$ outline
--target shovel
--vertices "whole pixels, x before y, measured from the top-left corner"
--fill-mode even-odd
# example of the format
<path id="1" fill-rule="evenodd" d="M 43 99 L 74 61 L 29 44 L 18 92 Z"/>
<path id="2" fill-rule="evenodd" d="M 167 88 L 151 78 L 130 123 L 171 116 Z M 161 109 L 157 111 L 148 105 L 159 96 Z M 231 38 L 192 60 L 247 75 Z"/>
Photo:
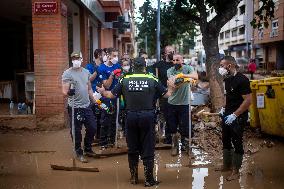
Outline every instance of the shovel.
<path id="1" fill-rule="evenodd" d="M 75 143 L 75 132 L 74 115 L 74 94 L 72 97 L 72 113 L 71 111 L 72 116 L 71 120 L 72 130 L 73 143 L 74 149 L 74 154 L 72 160 L 73 165 L 72 166 L 68 166 L 58 165 L 52 164 L 50 165 L 53 170 L 73 171 L 77 171 L 92 172 L 99 172 L 99 169 L 94 167 L 79 167 L 76 165 L 75 156 L 76 158 Z M 75 82 L 70 84 L 70 89 L 74 89 Z"/>

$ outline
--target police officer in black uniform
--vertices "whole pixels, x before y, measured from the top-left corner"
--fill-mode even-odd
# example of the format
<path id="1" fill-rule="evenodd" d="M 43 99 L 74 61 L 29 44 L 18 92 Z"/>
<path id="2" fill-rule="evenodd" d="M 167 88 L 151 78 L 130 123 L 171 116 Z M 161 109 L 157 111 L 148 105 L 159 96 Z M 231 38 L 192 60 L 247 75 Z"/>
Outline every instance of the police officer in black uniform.
<path id="1" fill-rule="evenodd" d="M 127 112 L 126 119 L 126 133 L 128 149 L 128 158 L 131 177 L 130 184 L 137 184 L 138 180 L 138 170 L 139 154 L 143 160 L 145 179 L 145 187 L 149 187 L 160 183 L 154 179 L 153 175 L 154 161 L 155 139 L 154 119 L 155 115 L 155 102 L 160 96 L 169 97 L 172 93 L 174 89 L 174 81 L 168 81 L 168 90 L 161 84 L 158 81 L 153 75 L 146 74 L 145 65 L 145 58 L 138 58 L 134 60 L 133 68 L 134 73 L 124 76 L 112 91 L 105 91 L 104 88 L 98 88 L 98 91 L 104 96 L 111 98 L 118 96 L 123 95 L 125 100 L 125 108 Z"/>
<path id="2" fill-rule="evenodd" d="M 246 76 L 241 73 L 237 71 L 237 64 L 233 56 L 225 56 L 220 63 L 219 73 L 224 77 L 225 86 L 226 104 L 224 109 L 223 107 L 219 113 L 222 117 L 222 131 L 223 153 L 223 166 L 218 170 L 224 171 L 228 171 L 232 170 L 231 174 L 226 180 L 234 180 L 239 178 L 239 169 L 241 168 L 243 157 L 244 152 L 243 145 L 243 133 L 244 127 L 247 122 L 248 116 L 248 109 L 251 103 L 251 92 L 249 80 Z"/>

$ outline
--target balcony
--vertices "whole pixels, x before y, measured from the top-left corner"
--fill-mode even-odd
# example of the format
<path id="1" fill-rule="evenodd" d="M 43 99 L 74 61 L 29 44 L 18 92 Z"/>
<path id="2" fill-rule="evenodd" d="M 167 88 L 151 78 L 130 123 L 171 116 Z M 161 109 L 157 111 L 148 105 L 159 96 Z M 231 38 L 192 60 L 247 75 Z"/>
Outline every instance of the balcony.
<path id="1" fill-rule="evenodd" d="M 104 10 L 104 12 L 109 13 L 118 13 L 119 15 L 122 14 L 123 7 L 122 6 L 122 0 L 99 0 Z"/>
<path id="2" fill-rule="evenodd" d="M 122 0 L 99 0 L 103 7 L 121 7 L 122 3 Z"/>

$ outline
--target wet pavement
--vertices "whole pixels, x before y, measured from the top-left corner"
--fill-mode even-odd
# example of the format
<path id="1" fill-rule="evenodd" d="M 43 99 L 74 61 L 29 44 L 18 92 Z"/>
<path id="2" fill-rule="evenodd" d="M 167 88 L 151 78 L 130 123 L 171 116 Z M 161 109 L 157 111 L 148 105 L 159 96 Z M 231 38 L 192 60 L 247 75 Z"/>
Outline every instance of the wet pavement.
<path id="1" fill-rule="evenodd" d="M 122 155 L 108 158 L 96 159 L 88 158 L 91 163 L 85 164 L 76 163 L 79 166 L 94 166 L 100 169 L 99 173 L 78 172 L 56 171 L 50 169 L 50 163 L 72 166 L 72 145 L 68 129 L 58 131 L 40 132 L 34 132 L 20 131 L 4 133 L 0 134 L 0 188 L 6 189 L 21 188 L 35 189 L 42 188 L 59 188 L 78 189 L 99 188 L 116 189 L 143 188 L 144 179 L 142 161 L 139 165 L 139 184 L 134 186 L 128 183 L 129 173 L 127 161 L 127 155 Z M 211 163 L 209 155 L 204 153 L 197 148 L 193 148 L 193 153 L 196 158 L 191 160 L 192 166 L 189 167 L 189 157 L 185 152 L 175 157 L 171 157 L 170 150 L 162 150 L 156 151 L 156 165 L 154 171 L 157 179 L 161 181 L 160 185 L 152 188 L 169 188 L 182 189 L 186 188 L 199 189 L 205 188 L 209 189 L 222 188 L 228 188 L 233 189 L 242 188 L 263 189 L 272 188 L 277 189 L 283 188 L 284 184 L 284 163 L 283 159 L 284 151 L 284 147 L 283 142 L 277 142 L 276 146 L 269 148 L 264 148 L 257 153 L 246 157 L 243 167 L 243 174 L 239 180 L 229 182 L 225 179 L 229 173 L 222 174 L 214 171 L 215 163 Z M 170 164 L 182 164 L 182 166 L 166 166 Z"/>

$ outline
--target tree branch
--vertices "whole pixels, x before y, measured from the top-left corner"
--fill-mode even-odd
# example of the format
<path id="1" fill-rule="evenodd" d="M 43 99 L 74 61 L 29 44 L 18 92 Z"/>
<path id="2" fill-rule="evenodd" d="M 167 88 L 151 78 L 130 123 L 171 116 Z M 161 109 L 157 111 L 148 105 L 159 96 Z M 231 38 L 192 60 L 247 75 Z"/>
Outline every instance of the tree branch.
<path id="1" fill-rule="evenodd" d="M 186 11 L 183 7 L 182 9 L 182 0 L 176 0 L 176 4 L 174 6 L 175 12 L 180 15 L 181 15 L 187 19 L 188 20 L 195 22 L 197 25 L 200 21 L 200 17 L 196 16 L 198 15 L 193 14 L 194 11 L 188 12 L 190 11 Z"/>
<path id="2" fill-rule="evenodd" d="M 242 0 L 233 0 L 229 1 L 221 7 L 223 9 L 217 8 L 216 12 L 217 14 L 210 22 L 209 21 L 210 25 L 215 26 L 217 30 L 219 30 L 230 20 L 237 14 L 237 7 L 239 3 Z"/>
<path id="3" fill-rule="evenodd" d="M 208 26 L 207 28 L 208 25 L 207 18 L 206 6 L 204 0 L 199 0 L 195 1 L 196 6 L 198 11 L 199 11 L 200 17 L 200 23 L 199 21 L 200 28 L 202 33 L 205 34 L 207 30 Z"/>

